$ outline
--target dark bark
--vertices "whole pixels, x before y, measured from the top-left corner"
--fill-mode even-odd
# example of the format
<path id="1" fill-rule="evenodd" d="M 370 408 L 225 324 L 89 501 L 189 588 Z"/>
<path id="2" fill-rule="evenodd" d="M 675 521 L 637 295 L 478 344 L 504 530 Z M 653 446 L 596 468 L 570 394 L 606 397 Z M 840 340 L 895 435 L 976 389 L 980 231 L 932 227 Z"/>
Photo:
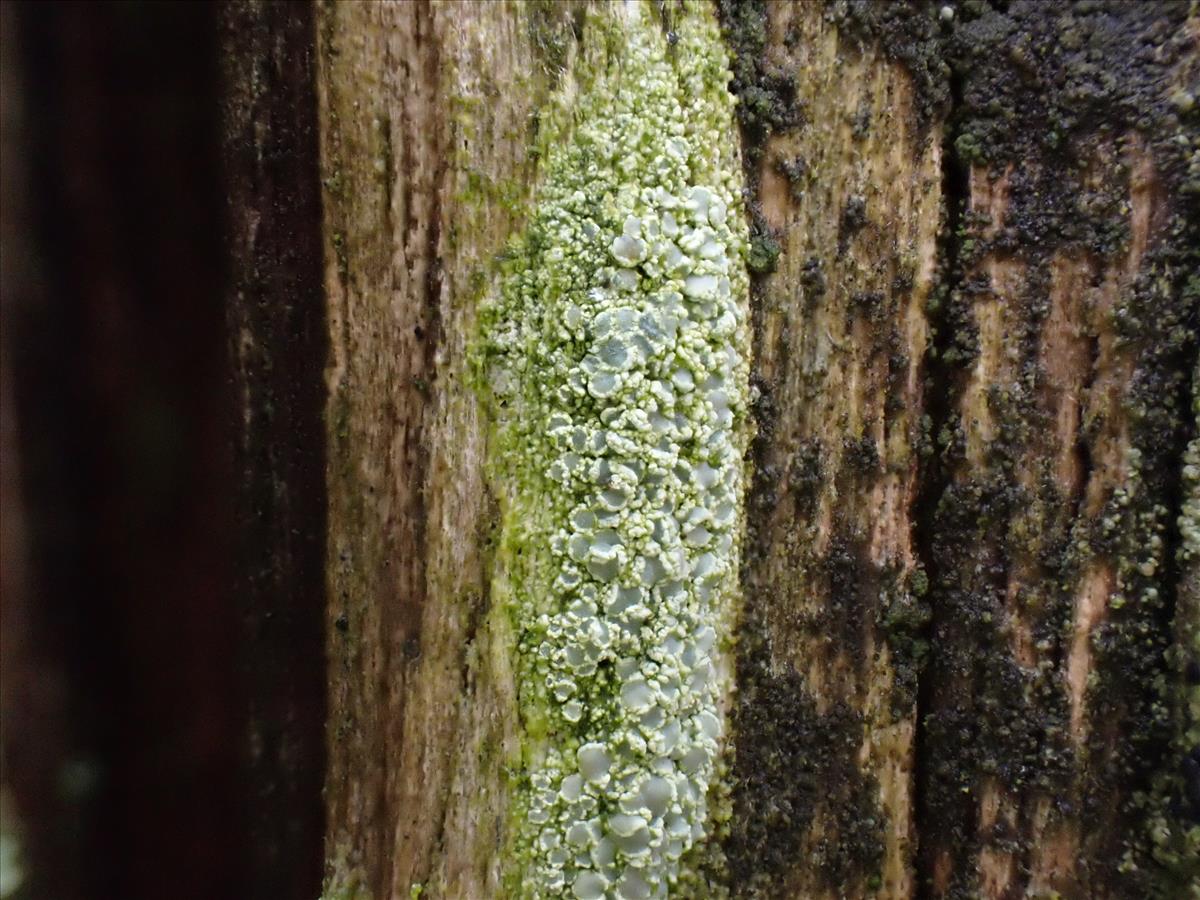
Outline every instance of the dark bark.
<path id="1" fill-rule="evenodd" d="M 922 426 L 926 306 L 935 281 L 941 192 L 941 111 L 927 110 L 909 72 L 873 43 L 854 45 L 819 5 L 723 6 L 723 24 L 736 55 L 736 90 L 741 98 L 755 247 L 780 254 L 768 265 L 759 265 L 754 292 L 756 384 L 761 392 L 743 575 L 745 605 L 739 638 L 733 781 L 735 818 L 729 850 L 736 893 L 752 896 L 911 896 L 917 835 L 912 810 L 917 686 L 926 653 L 923 634 L 928 615 L 913 519 Z"/>
<path id="2" fill-rule="evenodd" d="M 1144 796 L 1165 764 L 1169 733 L 1162 688 L 1177 574 L 1173 561 L 1182 449 L 1194 424 L 1186 413 L 1187 387 L 1196 350 L 1197 297 L 1186 285 L 1196 267 L 1196 186 L 1181 139 L 1196 127 L 1175 97 L 1198 72 L 1195 24 L 1182 4 L 1016 4 L 966 17 L 945 42 L 955 92 L 951 200 L 959 209 L 931 370 L 949 400 L 932 424 L 940 445 L 925 477 L 946 484 L 928 494 L 934 655 L 922 699 L 921 867 L 927 884 L 938 896 L 1007 896 L 1056 891 L 1066 896 L 1112 897 L 1169 895 L 1151 858 Z"/>
<path id="3" fill-rule="evenodd" d="M 322 872 L 325 693 L 324 650 L 325 439 L 323 370 L 328 352 L 322 273 L 313 7 L 307 4 L 233 3 L 223 6 L 220 25 L 223 54 L 223 140 L 230 268 L 226 307 L 228 350 L 232 370 L 235 521 L 237 525 L 234 589 L 241 632 L 240 658 L 248 731 L 244 739 L 248 869 L 244 892 L 255 897 L 310 899 L 318 893 Z"/>

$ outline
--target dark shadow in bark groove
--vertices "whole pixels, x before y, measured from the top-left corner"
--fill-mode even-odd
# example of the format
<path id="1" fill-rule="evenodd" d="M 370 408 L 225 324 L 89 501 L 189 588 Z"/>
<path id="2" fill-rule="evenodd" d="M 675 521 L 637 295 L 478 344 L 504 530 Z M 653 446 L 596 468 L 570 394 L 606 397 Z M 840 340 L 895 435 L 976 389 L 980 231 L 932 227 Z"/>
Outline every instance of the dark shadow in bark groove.
<path id="1" fill-rule="evenodd" d="M 224 71 L 223 150 L 231 274 L 226 312 L 234 405 L 231 409 L 238 539 L 234 585 L 244 634 L 240 662 L 246 694 L 248 731 L 244 748 L 248 827 L 246 896 L 306 900 L 320 893 L 323 854 L 326 691 L 325 627 L 326 474 L 324 370 L 328 353 L 322 258 L 314 14 L 311 4 L 237 3 L 223 5 L 220 24 Z"/>

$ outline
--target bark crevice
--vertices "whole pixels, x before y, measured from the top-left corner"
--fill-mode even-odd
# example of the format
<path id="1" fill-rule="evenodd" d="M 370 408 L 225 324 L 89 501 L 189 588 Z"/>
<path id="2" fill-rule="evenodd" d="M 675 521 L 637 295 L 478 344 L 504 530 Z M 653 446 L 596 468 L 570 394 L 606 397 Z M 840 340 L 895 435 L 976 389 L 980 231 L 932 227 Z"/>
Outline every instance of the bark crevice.
<path id="1" fill-rule="evenodd" d="M 941 173 L 943 214 L 938 233 L 939 284 L 933 291 L 934 302 L 929 310 L 930 334 L 926 350 L 925 377 L 927 385 L 922 416 L 921 462 L 918 491 L 913 510 L 915 553 L 931 587 L 944 577 L 933 543 L 939 505 L 952 479 L 938 447 L 943 435 L 952 433 L 955 407 L 961 387 L 958 369 L 946 358 L 955 348 L 959 322 L 954 321 L 954 307 L 946 300 L 964 288 L 960 257 L 960 234 L 970 197 L 969 169 L 958 157 L 953 146 L 960 133 L 955 114 L 962 104 L 963 84 L 961 75 L 950 73 L 945 113 L 946 125 L 942 140 Z M 913 802 L 918 861 L 922 858 L 921 839 L 928 829 L 923 816 L 931 751 L 925 719 L 932 705 L 932 686 L 925 666 L 918 675 L 914 732 Z M 931 648 L 941 614 L 934 606 L 919 634 Z M 918 863 L 913 896 L 924 898 L 929 878 L 924 866 Z"/>

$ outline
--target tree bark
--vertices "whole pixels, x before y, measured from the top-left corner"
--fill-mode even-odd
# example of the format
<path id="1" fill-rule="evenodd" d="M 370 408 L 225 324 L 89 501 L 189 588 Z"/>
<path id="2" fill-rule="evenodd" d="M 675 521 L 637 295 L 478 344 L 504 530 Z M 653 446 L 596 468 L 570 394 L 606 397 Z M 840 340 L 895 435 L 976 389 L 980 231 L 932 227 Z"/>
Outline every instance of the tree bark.
<path id="1" fill-rule="evenodd" d="M 226 321 L 234 410 L 232 423 L 238 533 L 234 580 L 241 651 L 238 662 L 246 690 L 245 772 L 249 789 L 246 894 L 279 898 L 311 898 L 322 876 L 325 695 L 324 649 L 326 496 L 323 368 L 329 343 L 321 278 L 322 241 L 315 75 L 314 8 L 306 3 L 239 3 L 222 6 L 220 24 L 223 47 L 223 140 L 230 277 L 226 292 Z"/>
<path id="2" fill-rule="evenodd" d="M 514 818 L 528 746 L 514 626 L 493 586 L 509 576 L 495 420 L 479 365 L 480 319 L 543 196 L 555 141 L 570 140 L 598 58 L 618 59 L 630 7 L 591 1 L 234 3 L 225 5 L 4 7 L 3 22 L 3 479 L 3 829 L 20 829 L 27 892 L 61 895 L 488 898 L 514 894 Z M 1194 5 L 1166 2 L 681 2 L 649 3 L 655 39 L 675 48 L 680 15 L 716 16 L 725 42 L 740 127 L 718 137 L 741 152 L 748 219 L 753 412 L 725 750 L 706 843 L 672 897 L 1200 898 L 1200 140 L 1200 25 Z"/>
<path id="3" fill-rule="evenodd" d="M 928 328 L 925 308 L 935 281 L 942 191 L 940 118 L 921 117 L 912 76 L 873 42 L 859 45 L 817 5 L 775 4 L 763 10 L 733 6 L 725 13 L 737 50 L 758 245 L 781 256 L 756 282 L 755 376 L 762 392 L 743 584 L 746 604 L 738 659 L 739 705 L 735 725 L 733 878 L 741 894 L 815 897 L 912 895 L 914 886 L 914 727 L 927 607 L 914 526 Z M 748 103 L 756 87 L 769 90 L 766 110 Z"/>
<path id="4" fill-rule="evenodd" d="M 1185 418 L 1181 399 L 1195 346 L 1195 298 L 1183 289 L 1194 210 L 1186 185 L 1182 88 L 1195 71 L 1195 24 L 1180 7 L 946 8 L 771 3 L 722 7 L 741 107 L 751 212 L 758 434 L 748 514 L 730 777 L 734 814 L 724 845 L 726 888 L 741 896 L 1124 896 L 1157 883 L 1140 805 L 1169 756 L 1161 690 L 1178 571 L 1172 560 Z M 583 40 L 570 7 L 537 4 L 323 5 L 317 17 L 329 365 L 327 566 L 330 675 L 327 892 L 464 896 L 496 893 L 507 781 L 518 725 L 507 652 L 488 602 L 488 535 L 496 513 L 483 474 L 485 439 L 478 400 L 468 384 L 467 350 L 490 259 L 521 226 L 537 176 L 536 114 Z M 1127 84 L 1105 81 L 1102 66 L 1126 66 Z M 1120 34 L 1147 50 L 1126 65 Z"/>
<path id="5" fill-rule="evenodd" d="M 1195 185 L 1176 93 L 1196 75 L 1196 20 L 1178 5 L 1049 9 L 1017 4 L 964 23 L 953 42 L 957 122 L 951 179 L 961 207 L 950 212 L 956 234 L 932 372 L 949 396 L 936 415 L 939 487 L 928 533 L 935 648 L 925 694 L 921 864 L 934 895 L 1149 896 L 1164 889 L 1147 855 L 1145 796 L 1157 768 L 1175 768 L 1161 685 L 1178 575 L 1174 562 L 1182 445 L 1193 424 L 1185 413 L 1189 375 L 1196 352 L 1195 243 Z"/>
<path id="6" fill-rule="evenodd" d="M 487 561 L 496 508 L 484 480 L 484 425 L 466 359 L 486 267 L 520 225 L 535 171 L 529 148 L 535 114 L 572 35 L 572 5 L 406 4 L 327 4 L 318 9 L 318 60 L 329 364 L 326 370 L 329 519 L 327 549 L 329 692 L 326 883 L 328 895 L 402 896 L 425 885 L 433 896 L 495 896 L 502 862 L 495 856 L 507 803 L 506 773 L 515 742 L 516 713 L 511 676 L 489 620 Z"/>

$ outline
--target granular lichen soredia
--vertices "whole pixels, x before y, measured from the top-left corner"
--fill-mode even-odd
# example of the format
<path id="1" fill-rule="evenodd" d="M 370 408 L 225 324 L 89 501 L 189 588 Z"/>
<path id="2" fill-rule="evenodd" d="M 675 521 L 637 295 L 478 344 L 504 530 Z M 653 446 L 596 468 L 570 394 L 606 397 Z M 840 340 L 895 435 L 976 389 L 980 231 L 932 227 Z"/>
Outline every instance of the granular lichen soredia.
<path id="1" fill-rule="evenodd" d="M 735 606 L 747 434 L 748 362 L 746 239 L 727 61 L 709 9 L 686 3 L 666 28 L 651 3 L 624 3 L 591 11 L 576 72 L 543 127 L 559 130 L 544 152 L 542 184 L 527 226 L 482 317 L 483 369 L 496 422 L 493 476 L 504 507 L 496 595 L 507 606 L 513 630 L 524 741 L 513 825 L 518 853 L 510 884 L 520 897 L 643 898 L 667 896 L 681 874 L 681 861 L 711 828 L 709 802 L 724 732 L 724 707 L 731 677 L 724 648 Z"/>

